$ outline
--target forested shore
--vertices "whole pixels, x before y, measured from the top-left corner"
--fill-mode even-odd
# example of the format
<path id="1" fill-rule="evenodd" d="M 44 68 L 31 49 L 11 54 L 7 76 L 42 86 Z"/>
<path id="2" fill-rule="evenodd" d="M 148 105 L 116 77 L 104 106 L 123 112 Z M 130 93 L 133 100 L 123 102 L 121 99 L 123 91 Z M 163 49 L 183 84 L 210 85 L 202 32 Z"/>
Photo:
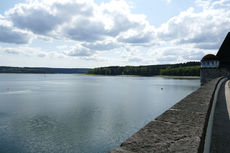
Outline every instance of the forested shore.
<path id="1" fill-rule="evenodd" d="M 103 67 L 91 69 L 88 72 L 88 74 L 103 75 L 130 75 L 149 76 L 161 75 L 178 76 L 200 76 L 200 62 L 189 62 L 185 63 L 173 64 L 157 65 L 137 66 L 117 66 Z"/>
<path id="2" fill-rule="evenodd" d="M 46 74 L 58 73 L 69 74 L 78 73 L 83 74 L 87 73 L 89 69 L 87 68 L 53 68 L 37 67 L 14 67 L 4 66 L 0 66 L 0 73 L 48 73 Z"/>

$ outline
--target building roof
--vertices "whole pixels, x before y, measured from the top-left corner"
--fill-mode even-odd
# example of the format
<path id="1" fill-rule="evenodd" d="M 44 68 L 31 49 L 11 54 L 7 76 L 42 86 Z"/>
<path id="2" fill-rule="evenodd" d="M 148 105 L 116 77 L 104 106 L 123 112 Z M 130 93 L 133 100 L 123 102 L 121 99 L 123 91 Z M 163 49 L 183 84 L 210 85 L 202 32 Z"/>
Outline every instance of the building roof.
<path id="1" fill-rule="evenodd" d="M 219 50 L 217 54 L 217 56 L 223 64 L 229 64 L 230 62 L 230 32 L 229 32 L 226 37 Z"/>
<path id="2" fill-rule="evenodd" d="M 201 61 L 206 61 L 215 60 L 219 60 L 219 57 L 215 56 L 217 55 L 210 54 L 208 54 L 204 56 Z"/>

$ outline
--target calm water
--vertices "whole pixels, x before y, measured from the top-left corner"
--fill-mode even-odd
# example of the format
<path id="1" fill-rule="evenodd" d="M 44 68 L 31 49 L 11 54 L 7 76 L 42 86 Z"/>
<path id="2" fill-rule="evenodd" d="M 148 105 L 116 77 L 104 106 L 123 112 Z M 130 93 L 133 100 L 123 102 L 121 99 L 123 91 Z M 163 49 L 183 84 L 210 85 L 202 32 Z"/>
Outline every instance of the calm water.
<path id="1" fill-rule="evenodd" d="M 105 153 L 112 148 L 117 147 L 126 139 L 145 125 L 181 99 L 199 87 L 199 80 L 179 79 L 169 79 L 157 77 L 132 77 L 116 76 L 112 77 L 98 76 L 52 74 L 50 75 L 36 74 L 0 74 L 0 153 L 37 153 L 41 152 L 46 153 L 73 153 Z"/>

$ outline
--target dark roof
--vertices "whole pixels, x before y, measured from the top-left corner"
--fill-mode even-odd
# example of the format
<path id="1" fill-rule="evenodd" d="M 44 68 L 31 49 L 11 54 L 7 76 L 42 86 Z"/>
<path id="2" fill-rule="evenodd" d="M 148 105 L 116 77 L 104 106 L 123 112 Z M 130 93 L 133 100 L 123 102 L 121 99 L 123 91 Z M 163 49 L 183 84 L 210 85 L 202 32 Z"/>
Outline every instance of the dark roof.
<path id="1" fill-rule="evenodd" d="M 217 57 L 219 57 L 220 61 L 224 63 L 230 63 L 230 32 L 229 32 L 226 37 L 219 50 L 217 54 Z"/>
<path id="2" fill-rule="evenodd" d="M 220 59 L 216 56 L 212 54 L 208 54 L 204 56 L 201 61 L 215 60 L 219 60 Z"/>

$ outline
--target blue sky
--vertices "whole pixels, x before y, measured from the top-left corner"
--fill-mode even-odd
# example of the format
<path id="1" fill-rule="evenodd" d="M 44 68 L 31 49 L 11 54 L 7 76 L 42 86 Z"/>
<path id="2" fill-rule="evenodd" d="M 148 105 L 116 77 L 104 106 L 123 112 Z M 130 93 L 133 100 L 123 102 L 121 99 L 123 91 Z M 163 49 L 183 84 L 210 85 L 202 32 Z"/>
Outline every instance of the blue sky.
<path id="1" fill-rule="evenodd" d="M 61 67 L 95 67 L 117 65 L 147 65 L 156 64 L 175 63 L 191 61 L 199 61 L 206 54 L 211 53 L 215 54 L 222 42 L 225 36 L 230 29 L 230 0 L 224 0 L 139 0 L 9 0 L 11 1 L 4 0 L 0 6 L 0 65 L 10 66 Z"/>

